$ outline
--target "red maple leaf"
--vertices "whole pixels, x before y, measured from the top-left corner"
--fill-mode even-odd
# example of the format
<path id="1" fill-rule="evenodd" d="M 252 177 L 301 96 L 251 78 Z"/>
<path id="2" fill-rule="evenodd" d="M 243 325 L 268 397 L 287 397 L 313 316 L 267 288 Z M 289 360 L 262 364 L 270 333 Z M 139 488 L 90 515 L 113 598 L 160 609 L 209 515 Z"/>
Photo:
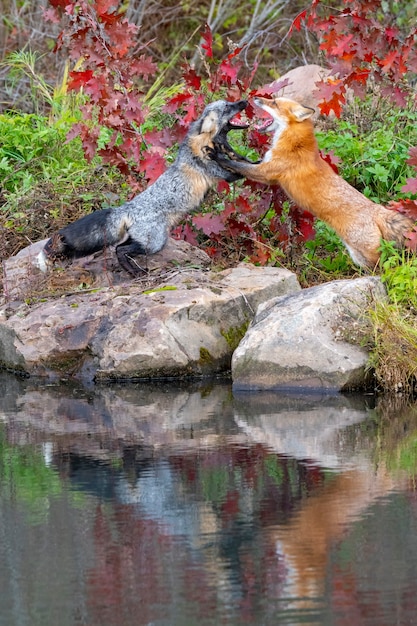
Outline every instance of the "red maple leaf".
<path id="1" fill-rule="evenodd" d="M 353 38 L 353 34 L 349 34 L 338 38 L 338 43 L 331 47 L 329 51 L 331 55 L 342 57 L 347 53 L 351 51 L 351 45 Z"/>
<path id="2" fill-rule="evenodd" d="M 82 140 L 82 142 L 84 153 L 88 161 L 91 161 L 94 157 L 96 153 L 97 149 L 97 139 L 94 135 L 88 134 Z"/>
<path id="3" fill-rule="evenodd" d="M 164 159 L 158 152 L 152 152 L 146 155 L 141 161 L 139 167 L 139 171 L 144 172 L 147 179 L 151 182 L 155 181 L 166 169 L 166 164 Z"/>
<path id="4" fill-rule="evenodd" d="M 230 236 L 234 237 L 238 237 L 242 235 L 246 235 L 251 234 L 252 229 L 249 225 L 242 221 L 238 219 L 230 218 L 228 221 L 228 228 Z"/>
<path id="5" fill-rule="evenodd" d="M 399 51 L 397 50 L 391 50 L 384 58 L 378 61 L 379 66 L 382 68 L 382 72 L 387 73 L 392 69 L 392 67 L 397 60 L 399 56 Z"/>
<path id="6" fill-rule="evenodd" d="M 68 132 L 66 136 L 66 143 L 67 143 L 76 137 L 78 137 L 81 133 L 84 126 L 82 123 L 75 123 Z"/>
<path id="7" fill-rule="evenodd" d="M 271 251 L 266 245 L 262 245 L 262 242 L 258 241 L 260 242 L 255 242 L 254 247 L 254 251 L 250 258 L 251 263 L 258 264 L 262 266 L 266 265 L 269 260 L 270 260 L 271 256 Z"/>
<path id="8" fill-rule="evenodd" d="M 91 96 L 93 100 L 99 101 L 105 93 L 105 86 L 103 76 L 97 75 L 99 76 L 92 76 L 84 85 L 84 89 L 85 93 Z"/>
<path id="9" fill-rule="evenodd" d="M 93 78 L 94 74 L 92 70 L 87 70 L 83 71 L 70 71 L 69 74 L 68 89 L 78 91 L 85 86 L 87 82 Z"/>
<path id="10" fill-rule="evenodd" d="M 126 19 L 121 22 L 117 21 L 106 26 L 106 30 L 111 42 L 111 49 L 113 54 L 120 58 L 125 56 L 133 46 L 133 36 L 137 30 L 136 26 L 128 23 Z"/>
<path id="11" fill-rule="evenodd" d="M 227 57 L 220 65 L 219 69 L 222 77 L 226 82 L 230 81 L 232 83 L 236 82 L 238 72 L 240 68 L 239 66 L 233 65 L 230 62 L 229 57 Z"/>
<path id="12" fill-rule="evenodd" d="M 417 177 L 413 178 L 408 178 L 406 184 L 400 190 L 404 193 L 408 193 L 417 194 Z"/>
<path id="13" fill-rule="evenodd" d="M 139 58 L 132 61 L 129 65 L 130 70 L 136 75 L 145 76 L 145 77 L 156 74 L 158 67 L 153 61 L 151 57 L 143 54 Z"/>
<path id="14" fill-rule="evenodd" d="M 322 159 L 328 163 L 337 174 L 338 172 L 338 167 L 337 167 L 341 160 L 340 159 L 332 150 L 331 150 L 326 153 L 321 152 L 320 150 L 320 155 Z"/>
<path id="15" fill-rule="evenodd" d="M 293 21 L 290 28 L 289 33 L 290 34 L 292 33 L 293 29 L 300 31 L 302 22 L 304 22 L 307 13 L 307 9 L 305 9 L 296 16 Z"/>
<path id="16" fill-rule="evenodd" d="M 398 201 L 391 201 L 386 205 L 388 209 L 393 210 L 406 215 L 417 222 L 417 200 L 406 198 L 404 198 Z"/>
<path id="17" fill-rule="evenodd" d="M 409 157 L 406 162 L 406 163 L 415 167 L 417 167 L 417 146 L 416 146 L 409 148 Z"/>
<path id="18" fill-rule="evenodd" d="M 395 103 L 399 108 L 405 108 L 407 103 L 408 96 L 409 94 L 401 89 L 400 87 L 391 85 L 381 87 L 381 95 L 389 99 Z M 375 80 L 379 77 L 375 76 Z"/>
<path id="19" fill-rule="evenodd" d="M 189 93 L 180 93 L 170 98 L 167 102 L 163 107 L 163 111 L 170 114 L 176 112 L 181 105 L 189 101 L 193 96 Z"/>
<path id="20" fill-rule="evenodd" d="M 413 227 L 412 228 L 409 232 L 405 233 L 405 245 L 414 252 L 416 252 L 417 250 L 417 225 Z"/>
<path id="21" fill-rule="evenodd" d="M 252 209 L 251 205 L 247 199 L 241 195 L 240 195 L 236 198 L 235 203 L 235 210 L 243 214 L 247 213 L 251 213 Z"/>
<path id="22" fill-rule="evenodd" d="M 316 234 L 314 226 L 314 217 L 307 212 L 303 212 L 302 216 L 301 214 L 296 215 L 296 221 L 297 227 L 302 237 L 303 241 L 307 241 L 313 239 Z"/>
<path id="23" fill-rule="evenodd" d="M 269 96 L 273 94 L 276 94 L 290 84 L 292 84 L 288 78 L 283 79 L 278 79 L 269 84 L 251 92 L 249 97 L 253 97 L 257 95 L 262 96 Z"/>
<path id="24" fill-rule="evenodd" d="M 213 235 L 217 235 L 224 230 L 224 224 L 222 219 L 220 215 L 206 214 L 201 215 L 193 216 L 193 224 L 207 236 Z"/>
<path id="25" fill-rule="evenodd" d="M 393 40 L 397 38 L 399 32 L 397 28 L 390 26 L 386 28 L 385 29 L 385 35 L 386 39 L 390 42 L 390 45 L 393 41 Z"/>
<path id="26" fill-rule="evenodd" d="M 322 40 L 319 46 L 319 50 L 325 50 L 330 55 L 330 50 L 337 46 L 339 39 L 339 35 L 334 28 L 329 28 L 329 25 L 327 25 L 327 29 L 323 34 Z"/>
<path id="27" fill-rule="evenodd" d="M 119 21 L 120 17 L 117 13 L 104 13 L 99 16 L 99 20 L 104 23 L 108 25 Z"/>
<path id="28" fill-rule="evenodd" d="M 333 110 L 337 118 L 340 118 L 342 106 L 345 102 L 345 98 L 344 94 L 340 94 L 334 93 L 332 98 L 324 102 L 319 103 L 319 107 L 322 114 L 326 115 L 330 115 Z"/>
<path id="29" fill-rule="evenodd" d="M 49 3 L 54 7 L 58 8 L 65 9 L 66 5 L 68 4 L 68 0 L 49 0 Z"/>
<path id="30" fill-rule="evenodd" d="M 205 50 L 206 56 L 210 58 L 214 57 L 213 56 L 213 51 L 212 47 L 213 43 L 213 39 L 211 30 L 208 24 L 206 24 L 205 31 L 201 34 L 202 38 L 205 42 L 201 44 L 202 49 Z"/>
<path id="31" fill-rule="evenodd" d="M 163 149 L 170 147 L 173 143 L 173 141 L 170 130 L 168 128 L 164 128 L 160 130 L 155 129 L 147 131 L 144 136 L 146 143 L 150 146 L 159 147 Z"/>
<path id="32" fill-rule="evenodd" d="M 201 78 L 196 72 L 193 68 L 185 68 L 185 70 L 183 73 L 183 77 L 187 85 L 193 89 L 200 90 L 201 86 Z"/>
<path id="33" fill-rule="evenodd" d="M 226 222 L 228 218 L 236 212 L 235 209 L 235 205 L 234 201 L 226 201 L 224 207 L 225 205 L 225 207 L 221 213 L 221 217 L 224 223 L 225 222 Z"/>
<path id="34" fill-rule="evenodd" d="M 224 193 L 222 192 L 229 193 L 230 189 L 230 187 L 229 183 L 224 180 L 222 180 L 218 183 L 217 188 L 218 193 Z"/>
<path id="35" fill-rule="evenodd" d="M 187 125 L 197 118 L 198 112 L 197 110 L 198 106 L 195 100 L 191 100 L 188 102 L 186 114 L 182 119 L 183 124 Z"/>
<path id="36" fill-rule="evenodd" d="M 116 10 L 118 5 L 119 4 L 117 0 L 96 0 L 95 4 L 97 13 L 100 17 L 101 16 L 109 12 L 109 8 L 110 9 Z"/>
<path id="37" fill-rule="evenodd" d="M 178 239 L 182 239 L 187 242 L 194 246 L 198 246 L 198 240 L 195 231 L 192 226 L 188 223 L 181 225 L 174 229 L 171 233 L 174 238 Z M 210 254 L 209 250 L 207 248 L 206 251 Z"/>
<path id="38" fill-rule="evenodd" d="M 48 9 L 44 9 L 42 10 L 43 18 L 47 21 L 57 24 L 60 20 L 59 16 L 57 12 L 54 8 L 50 8 Z"/>
<path id="39" fill-rule="evenodd" d="M 347 76 L 346 81 L 349 85 L 353 83 L 359 83 L 364 85 L 367 81 L 370 73 L 370 69 L 368 68 L 359 68 L 361 69 L 356 69 L 350 73 L 348 77 Z"/>
<path id="40" fill-rule="evenodd" d="M 314 94 L 319 100 L 328 101 L 332 100 L 335 94 L 344 96 L 345 88 L 342 79 L 327 79 L 327 80 L 316 82 L 317 87 L 314 91 Z"/>

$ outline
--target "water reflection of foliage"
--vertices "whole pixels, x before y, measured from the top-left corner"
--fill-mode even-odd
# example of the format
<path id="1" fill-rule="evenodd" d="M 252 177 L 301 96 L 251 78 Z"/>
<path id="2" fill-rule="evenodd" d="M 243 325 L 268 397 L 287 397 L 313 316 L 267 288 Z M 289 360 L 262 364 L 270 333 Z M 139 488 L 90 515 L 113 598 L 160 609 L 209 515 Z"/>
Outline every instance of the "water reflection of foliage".
<path id="1" fill-rule="evenodd" d="M 62 488 L 59 474 L 52 468 L 47 466 L 42 451 L 32 445 L 17 446 L 7 442 L 5 427 L 0 427 L 0 470 L 1 498 L 9 497 L 25 505 L 29 513 L 29 522 L 38 523 L 44 520 L 48 512 L 50 499 L 61 494 Z"/>
<path id="2" fill-rule="evenodd" d="M 409 397 L 391 394 L 381 398 L 377 410 L 379 418 L 379 443 L 376 462 L 384 461 L 388 469 L 392 472 L 405 471 L 410 478 L 417 477 L 417 403 L 410 403 Z"/>
<path id="3" fill-rule="evenodd" d="M 262 445 L 248 446 L 233 445 L 214 449 L 208 449 L 195 456 L 191 455 L 180 458 L 174 455 L 170 460 L 171 466 L 180 472 L 179 477 L 185 491 L 198 495 L 203 500 L 211 505 L 223 523 L 247 515 L 261 516 L 265 523 L 268 518 L 271 523 L 278 518 L 289 518 L 293 510 L 298 507 L 298 503 L 332 478 L 333 473 L 315 466 L 311 462 L 305 463 L 290 457 L 273 453 Z"/>

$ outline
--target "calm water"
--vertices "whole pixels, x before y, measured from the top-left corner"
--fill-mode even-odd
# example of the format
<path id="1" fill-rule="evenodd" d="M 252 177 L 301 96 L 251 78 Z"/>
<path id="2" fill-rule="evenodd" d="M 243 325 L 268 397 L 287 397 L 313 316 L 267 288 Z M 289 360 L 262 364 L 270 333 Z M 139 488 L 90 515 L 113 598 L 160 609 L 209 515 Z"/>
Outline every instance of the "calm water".
<path id="1" fill-rule="evenodd" d="M 152 626 L 316 624 L 393 626 L 417 623 L 417 406 L 397 406 L 369 397 L 293 397 L 269 393 L 233 396 L 230 384 L 156 386 L 148 384 L 85 389 L 71 386 L 45 386 L 0 374 L 0 624 L 8 626 Z"/>

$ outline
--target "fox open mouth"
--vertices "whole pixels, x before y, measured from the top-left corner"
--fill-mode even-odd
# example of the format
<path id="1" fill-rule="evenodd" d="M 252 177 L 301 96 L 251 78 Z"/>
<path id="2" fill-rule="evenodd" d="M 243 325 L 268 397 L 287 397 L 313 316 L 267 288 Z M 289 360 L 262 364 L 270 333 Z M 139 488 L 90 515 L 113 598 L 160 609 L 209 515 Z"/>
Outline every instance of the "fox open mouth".
<path id="1" fill-rule="evenodd" d="M 260 132 L 266 132 L 273 122 L 274 121 L 272 117 L 268 116 L 267 118 L 260 121 L 254 126 L 255 130 L 256 130 Z"/>
<path id="2" fill-rule="evenodd" d="M 231 130 L 236 129 L 240 130 L 245 129 L 249 127 L 249 124 L 241 120 L 236 117 L 233 118 L 233 119 L 228 122 L 229 129 Z"/>
<path id="3" fill-rule="evenodd" d="M 242 106 L 242 110 L 238 113 L 229 121 L 227 125 L 229 130 L 234 130 L 232 129 L 241 130 L 249 128 L 249 123 L 246 116 L 246 113 L 244 113 L 244 109 L 247 105 L 245 102 L 245 107 Z M 241 118 L 243 113 L 244 119 Z"/>
<path id="4" fill-rule="evenodd" d="M 227 136 L 231 130 L 243 130 L 249 128 L 250 125 L 245 116 L 245 119 L 241 119 L 242 112 L 247 107 L 247 103 L 243 101 L 240 104 L 240 111 L 232 117 L 214 137 L 213 142 L 215 149 L 222 154 L 226 155 L 229 159 L 233 159 L 241 161 L 245 161 L 249 162 L 249 160 L 236 152 L 229 143 Z"/>

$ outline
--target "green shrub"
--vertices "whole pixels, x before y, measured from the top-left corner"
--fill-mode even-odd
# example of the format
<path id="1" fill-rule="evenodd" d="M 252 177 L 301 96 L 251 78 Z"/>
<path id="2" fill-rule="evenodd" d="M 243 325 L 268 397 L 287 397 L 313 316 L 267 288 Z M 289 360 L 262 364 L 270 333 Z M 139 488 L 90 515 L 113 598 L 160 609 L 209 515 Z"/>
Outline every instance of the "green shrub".
<path id="1" fill-rule="evenodd" d="M 89 211 L 111 204 L 118 204 L 127 197 L 128 189 L 121 175 L 111 167 L 102 167 L 99 158 L 90 163 L 85 160 L 79 139 L 67 142 L 66 136 L 74 118 L 69 117 L 52 119 L 34 114 L 20 115 L 9 113 L 0 116 L 0 186 L 2 190 L 0 194 L 0 258 L 4 259 L 16 253 L 31 242 L 47 237 L 56 229 Z"/>
<path id="2" fill-rule="evenodd" d="M 345 119 L 334 121 L 333 128 L 316 133 L 320 148 L 325 152 L 333 151 L 341 160 L 339 167 L 340 174 L 352 185 L 374 201 L 384 203 L 404 195 L 400 188 L 406 183 L 406 179 L 415 175 L 415 170 L 406 164 L 409 148 L 417 144 L 417 111 L 410 108 L 405 110 L 392 108 L 385 110 L 386 105 L 380 105 L 382 111 L 375 112 L 375 108 L 369 99 L 347 109 Z"/>
<path id="3" fill-rule="evenodd" d="M 21 115 L 0 115 L 0 135 L 2 139 L 0 147 L 0 178 L 6 198 L 11 199 L 12 195 L 18 192 L 24 194 L 35 184 L 43 180 L 53 181 L 62 177 L 75 177 L 77 181 L 77 173 L 86 169 L 86 164 L 79 141 L 66 144 L 66 135 L 70 127 L 71 121 L 61 121 L 50 124 L 47 118 L 33 114 Z"/>

